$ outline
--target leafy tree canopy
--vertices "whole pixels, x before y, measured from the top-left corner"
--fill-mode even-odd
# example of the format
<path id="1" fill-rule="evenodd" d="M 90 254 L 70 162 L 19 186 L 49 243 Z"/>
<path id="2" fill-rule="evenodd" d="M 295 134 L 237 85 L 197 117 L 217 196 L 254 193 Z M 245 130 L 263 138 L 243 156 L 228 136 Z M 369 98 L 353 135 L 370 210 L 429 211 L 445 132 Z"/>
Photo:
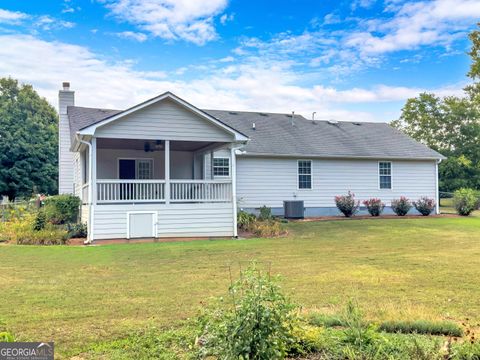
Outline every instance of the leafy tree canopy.
<path id="1" fill-rule="evenodd" d="M 58 120 L 56 110 L 29 85 L 19 85 L 18 81 L 10 78 L 0 78 L 0 195 L 7 195 L 11 198 L 29 196 L 36 192 L 54 194 L 57 190 L 58 169 L 57 162 L 58 147 L 57 132 Z"/>
<path id="2" fill-rule="evenodd" d="M 470 187 L 480 189 L 480 39 L 480 30 L 474 30 L 469 35 L 472 46 L 468 54 L 471 59 L 470 71 L 466 74 L 473 82 L 464 89 L 465 93 L 463 97 L 448 96 L 442 98 L 430 93 L 422 93 L 417 97 L 408 99 L 402 110 L 400 118 L 392 122 L 393 126 L 401 130 L 408 135 L 448 157 L 448 159 L 440 164 L 439 170 L 440 180 L 440 190 L 450 192 L 462 187 Z"/>

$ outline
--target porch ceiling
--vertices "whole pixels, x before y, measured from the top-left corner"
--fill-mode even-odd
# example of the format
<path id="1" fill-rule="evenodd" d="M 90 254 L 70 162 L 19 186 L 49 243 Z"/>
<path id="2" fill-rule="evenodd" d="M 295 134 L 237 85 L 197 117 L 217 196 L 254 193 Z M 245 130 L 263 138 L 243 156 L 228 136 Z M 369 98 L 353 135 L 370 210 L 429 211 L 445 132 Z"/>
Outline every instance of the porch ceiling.
<path id="1" fill-rule="evenodd" d="M 97 138 L 97 148 L 106 149 L 123 149 L 144 150 L 144 145 L 146 141 L 154 145 L 154 141 L 150 140 L 127 139 Z M 170 151 L 196 151 L 204 148 L 213 144 L 217 144 L 220 146 L 227 143 L 206 142 L 200 141 L 170 141 Z"/>

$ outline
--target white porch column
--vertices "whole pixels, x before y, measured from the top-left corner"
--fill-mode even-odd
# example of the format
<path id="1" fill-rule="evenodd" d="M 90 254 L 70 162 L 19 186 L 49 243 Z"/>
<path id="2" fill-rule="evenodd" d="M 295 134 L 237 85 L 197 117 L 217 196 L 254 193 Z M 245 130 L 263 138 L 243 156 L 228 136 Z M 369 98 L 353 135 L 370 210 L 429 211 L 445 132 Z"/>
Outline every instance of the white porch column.
<path id="1" fill-rule="evenodd" d="M 212 149 L 210 152 L 210 179 L 213 180 L 214 180 L 214 164 L 213 166 L 214 160 L 214 153 Z"/>
<path id="2" fill-rule="evenodd" d="M 91 147 L 92 156 L 91 157 L 91 181 L 90 185 L 91 189 L 91 193 L 92 197 L 90 198 L 90 202 L 94 205 L 96 205 L 97 201 L 97 144 L 96 139 L 94 136 L 91 141 L 92 146 Z"/>
<path id="3" fill-rule="evenodd" d="M 237 226 L 237 205 L 236 184 L 236 159 L 235 148 L 231 148 L 231 179 L 232 195 L 233 217 L 233 231 L 234 237 L 238 237 Z"/>
<path id="4" fill-rule="evenodd" d="M 435 163 L 435 172 L 436 198 L 436 207 L 435 211 L 437 215 L 440 214 L 440 205 L 439 186 L 439 179 L 438 168 L 440 160 L 437 160 Z"/>
<path id="5" fill-rule="evenodd" d="M 168 204 L 170 203 L 170 142 L 169 140 L 165 140 L 165 203 Z"/>

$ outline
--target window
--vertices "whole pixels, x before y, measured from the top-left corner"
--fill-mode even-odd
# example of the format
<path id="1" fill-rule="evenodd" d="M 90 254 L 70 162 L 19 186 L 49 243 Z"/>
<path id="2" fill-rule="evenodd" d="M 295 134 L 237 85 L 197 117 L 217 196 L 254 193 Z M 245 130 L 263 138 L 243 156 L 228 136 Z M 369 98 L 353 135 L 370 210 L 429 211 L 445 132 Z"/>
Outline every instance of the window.
<path id="1" fill-rule="evenodd" d="M 379 188 L 382 189 L 391 189 L 392 187 L 392 167 L 391 162 L 379 162 Z"/>
<path id="2" fill-rule="evenodd" d="M 298 164 L 298 188 L 301 189 L 311 189 L 312 187 L 312 164 L 311 160 L 299 160 L 297 164 Z"/>
<path id="3" fill-rule="evenodd" d="M 137 161 L 137 179 L 152 179 L 153 167 L 153 160 L 149 159 L 140 159 L 138 160 Z"/>
<path id="4" fill-rule="evenodd" d="M 214 158 L 213 161 L 213 170 L 214 176 L 219 176 L 228 177 L 230 168 L 229 167 L 229 158 Z"/>

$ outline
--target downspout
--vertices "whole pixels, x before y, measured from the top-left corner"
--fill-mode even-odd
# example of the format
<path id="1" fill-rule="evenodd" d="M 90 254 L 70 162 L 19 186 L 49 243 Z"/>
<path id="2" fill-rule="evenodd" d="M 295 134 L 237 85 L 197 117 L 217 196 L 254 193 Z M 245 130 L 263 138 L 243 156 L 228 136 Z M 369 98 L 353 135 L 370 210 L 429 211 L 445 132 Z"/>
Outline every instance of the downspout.
<path id="1" fill-rule="evenodd" d="M 88 237 L 85 243 L 90 244 L 93 239 L 93 209 L 92 205 L 93 193 L 93 176 L 92 171 L 93 161 L 93 154 L 92 147 L 91 143 L 80 139 L 77 133 L 77 138 L 79 142 L 88 146 L 89 150 L 89 179 L 88 196 L 89 216 Z"/>
<path id="2" fill-rule="evenodd" d="M 436 207 L 436 214 L 439 215 L 440 213 L 440 205 L 439 186 L 439 176 L 438 169 L 439 165 L 442 161 L 442 159 L 438 159 L 436 162 L 435 166 L 436 178 L 435 176 L 436 184 Z"/>
<path id="3" fill-rule="evenodd" d="M 235 238 L 238 238 L 237 219 L 237 201 L 236 186 L 237 182 L 236 159 L 236 152 L 241 150 L 239 149 L 245 145 L 241 145 L 243 146 L 236 147 L 232 147 L 231 150 L 231 164 L 232 172 L 231 176 L 232 186 L 232 196 L 233 218 L 233 233 Z"/>

